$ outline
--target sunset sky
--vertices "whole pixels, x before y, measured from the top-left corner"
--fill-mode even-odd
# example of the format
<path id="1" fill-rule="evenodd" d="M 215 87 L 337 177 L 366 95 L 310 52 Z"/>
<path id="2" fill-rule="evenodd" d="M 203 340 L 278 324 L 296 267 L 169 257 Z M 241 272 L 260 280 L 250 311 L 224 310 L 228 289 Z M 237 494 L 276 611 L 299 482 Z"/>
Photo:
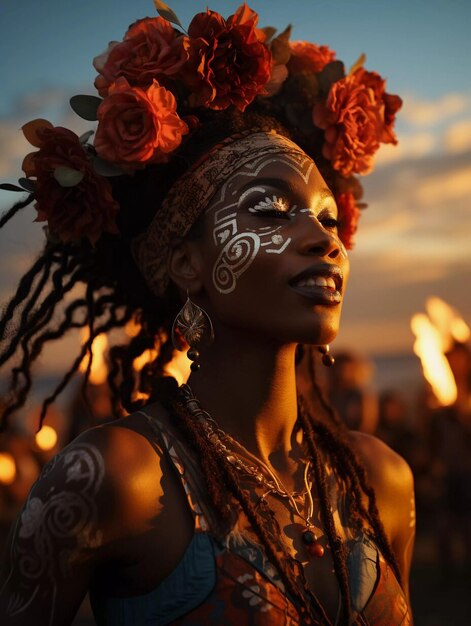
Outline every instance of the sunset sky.
<path id="1" fill-rule="evenodd" d="M 355 251 L 351 254 L 352 274 L 344 309 L 343 326 L 335 347 L 351 347 L 369 354 L 410 352 L 413 340 L 409 326 L 410 315 L 423 308 L 426 296 L 437 295 L 456 307 L 470 324 L 471 318 L 471 39 L 469 35 L 471 4 L 468 0 L 398 0 L 388 3 L 375 0 L 304 0 L 292 2 L 253 0 L 249 5 L 260 13 L 260 24 L 283 28 L 289 23 L 294 24 L 292 39 L 304 39 L 332 47 L 349 68 L 364 51 L 367 55 L 366 67 L 388 77 L 388 91 L 402 95 L 404 104 L 397 127 L 400 147 L 381 149 L 375 172 L 364 181 L 367 209 L 363 215 Z M 110 40 L 121 39 L 127 26 L 137 18 L 155 14 L 152 0 L 79 0 L 41 0 L 0 0 L 1 99 L 0 104 L 0 182 L 14 182 L 21 174 L 21 160 L 29 148 L 18 128 L 31 119 L 42 117 L 80 133 L 92 126 L 75 116 L 68 107 L 69 96 L 80 93 L 94 94 L 92 58 L 104 50 Z M 32 223 L 34 211 L 29 209 L 0 233 L 0 303 L 5 300 L 39 249 L 42 241 L 41 226 Z M 175 0 L 170 3 L 185 27 L 194 13 L 207 7 L 204 1 Z M 208 5 L 227 16 L 237 8 L 238 3 L 216 0 Z M 12 193 L 0 192 L 1 211 L 18 198 Z"/>

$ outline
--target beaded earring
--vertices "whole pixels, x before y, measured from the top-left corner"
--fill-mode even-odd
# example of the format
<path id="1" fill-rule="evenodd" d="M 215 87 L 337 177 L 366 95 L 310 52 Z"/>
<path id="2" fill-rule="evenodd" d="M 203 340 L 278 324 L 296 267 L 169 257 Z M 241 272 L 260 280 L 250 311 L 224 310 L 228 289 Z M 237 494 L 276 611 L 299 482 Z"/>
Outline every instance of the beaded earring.
<path id="1" fill-rule="evenodd" d="M 318 347 L 318 351 L 322 354 L 322 362 L 324 366 L 331 367 L 335 363 L 335 359 L 334 358 L 330 353 L 330 346 L 327 344 Z"/>
<path id="2" fill-rule="evenodd" d="M 182 337 L 189 347 L 187 354 L 188 358 L 192 361 L 190 368 L 193 371 L 197 371 L 200 367 L 199 359 L 201 347 L 212 343 L 214 339 L 213 325 L 209 316 L 204 310 L 193 302 L 189 297 L 189 293 L 187 289 L 187 300 L 175 318 L 172 328 L 172 343 L 176 349 L 182 351 Z"/>

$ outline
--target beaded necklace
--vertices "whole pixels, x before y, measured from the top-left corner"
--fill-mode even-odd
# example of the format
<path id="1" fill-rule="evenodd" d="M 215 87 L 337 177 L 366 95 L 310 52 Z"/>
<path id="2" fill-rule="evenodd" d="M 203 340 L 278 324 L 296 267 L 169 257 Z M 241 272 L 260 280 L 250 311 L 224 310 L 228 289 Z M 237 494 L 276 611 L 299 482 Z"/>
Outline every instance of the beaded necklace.
<path id="1" fill-rule="evenodd" d="M 304 528 L 301 535 L 302 541 L 309 555 L 319 558 L 324 556 L 325 550 L 319 540 L 313 520 L 314 512 L 314 500 L 312 496 L 312 490 L 313 482 L 311 476 L 313 471 L 311 460 L 306 461 L 303 474 L 304 489 L 300 492 L 287 490 L 282 481 L 268 465 L 254 455 L 228 434 L 222 430 L 212 416 L 201 408 L 189 385 L 185 384 L 180 387 L 179 392 L 185 402 L 190 413 L 200 424 L 209 440 L 216 448 L 237 471 L 255 482 L 259 486 L 265 489 L 259 500 L 259 504 L 263 503 L 269 495 L 274 495 L 291 503 L 292 511 L 304 522 Z M 307 499 L 309 504 L 307 514 L 301 510 L 296 499 Z M 240 450 L 243 454 L 237 454 L 233 448 Z M 244 456 L 252 461 L 252 464 L 244 460 Z"/>

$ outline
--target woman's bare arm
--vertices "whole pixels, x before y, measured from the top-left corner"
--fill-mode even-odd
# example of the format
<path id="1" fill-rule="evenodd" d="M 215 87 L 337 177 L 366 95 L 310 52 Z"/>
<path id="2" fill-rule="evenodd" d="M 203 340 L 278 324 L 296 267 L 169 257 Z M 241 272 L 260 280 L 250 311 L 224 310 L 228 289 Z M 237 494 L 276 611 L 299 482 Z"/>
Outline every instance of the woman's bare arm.
<path id="1" fill-rule="evenodd" d="M 105 564 L 110 556 L 116 556 L 116 546 L 121 546 L 120 537 L 128 535 L 131 527 L 139 527 L 135 517 L 140 515 L 138 508 L 128 505 L 133 499 L 133 477 L 139 474 L 143 461 L 142 448 L 151 449 L 142 437 L 125 428 L 101 427 L 87 432 L 68 446 L 46 466 L 30 494 L 12 529 L 0 575 L 0 623 L 4 626 L 63 626 L 71 623 L 87 591 L 98 566 Z M 156 475 L 156 486 L 160 480 Z"/>

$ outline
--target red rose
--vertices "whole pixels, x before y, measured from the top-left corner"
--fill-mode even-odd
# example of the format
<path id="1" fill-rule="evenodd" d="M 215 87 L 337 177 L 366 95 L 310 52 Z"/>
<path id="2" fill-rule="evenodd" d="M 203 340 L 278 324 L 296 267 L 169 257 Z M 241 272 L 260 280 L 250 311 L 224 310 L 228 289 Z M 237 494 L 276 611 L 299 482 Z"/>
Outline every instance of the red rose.
<path id="1" fill-rule="evenodd" d="M 354 236 L 356 232 L 360 215 L 360 211 L 356 204 L 354 194 L 350 191 L 337 194 L 335 199 L 338 207 L 340 223 L 339 236 L 341 240 L 347 249 L 352 249 L 354 244 Z"/>
<path id="2" fill-rule="evenodd" d="M 185 46 L 190 57 L 184 69 L 183 78 L 193 93 L 193 104 L 219 110 L 225 109 L 232 104 L 242 111 L 251 103 L 258 94 L 264 93 L 264 85 L 269 81 L 271 73 L 271 54 L 263 40 L 264 36 L 256 28 L 258 17 L 245 3 L 226 21 L 221 15 L 208 9 L 206 13 L 199 13 L 193 19 L 188 30 L 189 37 L 185 39 Z"/>
<path id="3" fill-rule="evenodd" d="M 356 73 L 335 82 L 330 89 L 327 100 L 316 104 L 313 110 L 313 121 L 316 126 L 325 130 L 324 137 L 325 141 L 322 150 L 324 157 L 330 161 L 333 168 L 344 176 L 348 176 L 353 173 L 366 174 L 372 169 L 373 157 L 380 144 L 383 128 L 384 105 L 376 100 L 373 91 L 357 80 Z"/>
<path id="4" fill-rule="evenodd" d="M 26 156 L 22 166 L 26 175 L 36 177 L 35 204 L 38 214 L 36 222 L 47 221 L 50 231 L 66 243 L 85 237 L 94 245 L 103 232 L 118 233 L 115 220 L 119 205 L 113 198 L 109 181 L 96 173 L 92 167 L 87 154 L 75 133 L 67 129 L 53 126 L 40 120 L 28 124 L 23 128 L 26 138 L 40 149 Z M 61 168 L 67 168 L 79 182 L 70 186 L 63 186 L 58 181 Z"/>
<path id="5" fill-rule="evenodd" d="M 165 85 L 166 79 L 174 77 L 180 70 L 187 58 L 187 54 L 183 46 L 183 37 L 177 35 L 170 23 L 161 17 L 142 19 L 133 24 L 127 32 L 123 42 L 111 42 L 107 50 L 101 55 L 95 58 L 93 62 L 95 69 L 100 73 L 95 82 L 95 86 L 102 97 L 107 96 L 110 85 L 122 77 L 126 78 L 130 85 L 139 87 L 145 90 L 151 85 L 154 79 Z"/>
<path id="6" fill-rule="evenodd" d="M 109 94 L 98 107 L 98 126 L 95 139 L 95 147 L 99 156 L 105 160 L 122 166 L 128 169 L 133 169 L 153 163 L 166 161 L 166 154 L 171 152 L 179 146 L 183 135 L 188 132 L 188 127 L 180 118 L 176 111 L 176 100 L 172 93 L 163 87 L 156 81 L 145 91 L 137 87 L 131 87 L 125 78 L 121 78 L 110 86 Z"/>
<path id="7" fill-rule="evenodd" d="M 318 73 L 322 71 L 327 64 L 335 60 L 335 51 L 331 50 L 328 46 L 323 45 L 319 46 L 315 44 L 303 41 L 290 42 L 291 54 L 288 64 L 288 69 L 290 74 L 294 74 L 304 72 L 311 72 Z"/>
<path id="8" fill-rule="evenodd" d="M 402 107 L 402 99 L 396 95 L 385 93 L 385 86 L 386 82 L 377 72 L 370 72 L 360 67 L 355 73 L 357 80 L 373 91 L 377 102 L 384 104 L 384 121 L 383 128 L 380 139 L 381 143 L 388 143 L 397 144 L 397 140 L 393 128 L 397 111 Z"/>

